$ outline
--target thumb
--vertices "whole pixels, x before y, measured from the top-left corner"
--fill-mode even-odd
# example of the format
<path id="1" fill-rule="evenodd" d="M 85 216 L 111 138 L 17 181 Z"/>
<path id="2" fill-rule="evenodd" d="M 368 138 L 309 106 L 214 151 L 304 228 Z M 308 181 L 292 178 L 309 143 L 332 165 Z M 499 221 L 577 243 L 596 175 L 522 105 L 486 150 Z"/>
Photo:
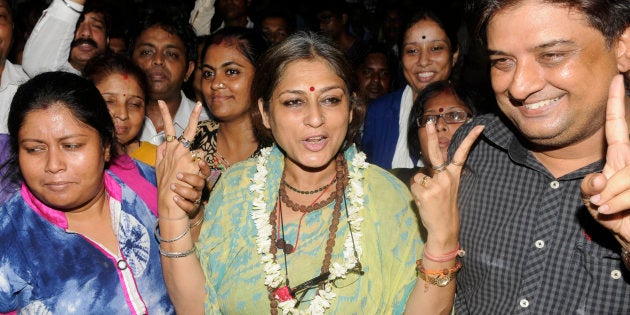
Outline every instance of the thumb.
<path id="1" fill-rule="evenodd" d="M 581 184 L 581 191 L 583 198 L 587 199 L 594 195 L 597 195 L 601 193 L 606 185 L 607 179 L 605 175 L 601 173 L 594 173 L 586 175 Z"/>

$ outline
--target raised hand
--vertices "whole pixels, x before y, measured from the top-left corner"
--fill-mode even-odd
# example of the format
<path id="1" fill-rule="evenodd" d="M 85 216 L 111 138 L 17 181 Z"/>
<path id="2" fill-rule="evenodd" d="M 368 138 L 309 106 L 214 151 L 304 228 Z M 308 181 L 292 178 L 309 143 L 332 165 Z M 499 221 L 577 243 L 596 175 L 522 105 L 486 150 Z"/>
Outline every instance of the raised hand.
<path id="1" fill-rule="evenodd" d="M 587 175 L 582 182 L 581 191 L 585 205 L 594 218 L 613 233 L 618 240 L 626 249 L 630 249 L 630 141 L 628 133 L 628 128 L 625 118 L 625 93 L 622 76 L 618 75 L 612 79 L 607 105 L 606 114 L 605 132 L 607 145 L 606 162 L 602 172 Z"/>
<path id="2" fill-rule="evenodd" d="M 163 118 L 166 141 L 159 147 L 156 162 L 156 172 L 158 185 L 159 215 L 164 218 L 181 218 L 185 216 L 194 217 L 199 209 L 201 191 L 205 185 L 205 177 L 211 174 L 209 168 L 204 161 L 200 159 L 189 150 L 190 143 L 194 137 L 202 106 L 198 103 L 193 110 L 187 126 L 180 138 L 176 138 L 174 125 L 166 104 L 162 101 L 157 101 Z"/>
<path id="3" fill-rule="evenodd" d="M 457 246 L 459 230 L 459 217 L 457 203 L 457 196 L 460 177 L 464 163 L 473 144 L 485 126 L 476 126 L 470 131 L 456 151 L 450 163 L 446 163 L 440 149 L 435 124 L 427 124 L 425 128 L 428 136 L 428 146 L 429 152 L 425 152 L 428 156 L 433 167 L 434 173 L 432 177 L 421 173 L 414 175 L 411 191 L 417 204 L 422 222 L 428 233 L 427 241 L 424 247 L 434 253 L 439 254 L 453 250 Z"/>

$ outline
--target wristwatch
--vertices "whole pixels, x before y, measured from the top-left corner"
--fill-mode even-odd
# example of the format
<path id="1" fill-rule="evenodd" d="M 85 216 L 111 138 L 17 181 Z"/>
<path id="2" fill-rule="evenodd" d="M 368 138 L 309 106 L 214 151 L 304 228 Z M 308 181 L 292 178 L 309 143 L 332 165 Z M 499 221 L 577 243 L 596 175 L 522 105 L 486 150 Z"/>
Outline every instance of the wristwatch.
<path id="1" fill-rule="evenodd" d="M 630 270 L 630 250 L 629 252 L 626 248 L 622 247 L 621 250 L 621 258 L 624 265 L 627 270 Z"/>

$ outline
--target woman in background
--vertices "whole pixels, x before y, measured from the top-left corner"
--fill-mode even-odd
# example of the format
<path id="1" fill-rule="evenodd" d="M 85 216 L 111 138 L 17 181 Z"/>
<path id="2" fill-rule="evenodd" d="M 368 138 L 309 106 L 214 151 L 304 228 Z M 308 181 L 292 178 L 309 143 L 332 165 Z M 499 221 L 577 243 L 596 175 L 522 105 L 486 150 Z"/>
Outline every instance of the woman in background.
<path id="1" fill-rule="evenodd" d="M 427 9 L 423 9 L 414 14 L 405 28 L 403 40 L 399 46 L 403 72 L 407 85 L 402 89 L 388 94 L 372 102 L 367 111 L 365 122 L 361 149 L 367 154 L 368 161 L 386 169 L 399 168 L 414 168 L 418 163 L 417 158 L 413 158 L 407 148 L 407 132 L 409 115 L 414 101 L 422 90 L 430 83 L 451 78 L 453 68 L 458 60 L 459 50 L 457 39 L 457 26 L 451 23 L 446 18 Z"/>
<path id="2" fill-rule="evenodd" d="M 391 172 L 404 182 L 410 184 L 412 175 L 421 172 L 426 175 L 433 176 L 433 166 L 427 154 L 429 147 L 427 134 L 425 128 L 428 123 L 434 123 L 438 138 L 439 150 L 444 160 L 448 160 L 448 148 L 452 138 L 459 127 L 468 122 L 476 115 L 474 94 L 454 84 L 450 81 L 444 80 L 429 84 L 418 96 L 413 105 L 409 118 L 407 136 L 410 155 L 415 159 L 421 160 L 424 166 L 410 169 L 406 168 L 391 169 Z"/>
<path id="3" fill-rule="evenodd" d="M 257 58 L 265 51 L 267 46 L 263 38 L 253 30 L 239 27 L 227 27 L 212 34 L 205 43 L 199 68 L 201 72 L 201 89 L 212 118 L 199 123 L 191 148 L 201 153 L 204 159 L 215 172 L 214 179 L 233 164 L 251 157 L 257 156 L 262 146 L 254 131 L 250 110 L 251 104 L 250 89 L 256 69 Z M 208 182 L 210 190 L 214 182 Z"/>

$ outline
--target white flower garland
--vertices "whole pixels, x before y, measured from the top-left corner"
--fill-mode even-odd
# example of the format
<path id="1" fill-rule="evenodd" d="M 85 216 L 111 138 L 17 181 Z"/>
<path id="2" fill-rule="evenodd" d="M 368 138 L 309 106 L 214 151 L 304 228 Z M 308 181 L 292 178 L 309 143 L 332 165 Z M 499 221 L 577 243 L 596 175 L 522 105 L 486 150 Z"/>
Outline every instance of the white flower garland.
<path id="1" fill-rule="evenodd" d="M 331 281 L 340 278 L 345 278 L 349 269 L 353 268 L 358 262 L 354 252 L 355 247 L 359 258 L 363 253 L 359 241 L 362 235 L 360 227 L 363 218 L 358 215 L 360 210 L 364 209 L 364 195 L 362 183 L 364 177 L 362 171 L 368 167 L 364 153 L 358 152 L 353 159 L 349 173 L 349 190 L 348 197 L 350 204 L 347 209 L 349 226 L 352 233 L 348 233 L 344 243 L 344 262 L 333 262 L 330 267 L 330 274 L 324 288 L 318 292 L 307 311 L 301 311 L 295 308 L 296 300 L 292 299 L 283 302 L 279 301 L 278 306 L 284 314 L 323 314 L 331 305 L 331 301 L 337 296 L 332 291 Z M 257 171 L 252 179 L 252 185 L 248 188 L 255 194 L 252 204 L 253 208 L 251 214 L 256 226 L 258 233 L 256 237 L 257 252 L 261 255 L 261 262 L 264 266 L 265 276 L 265 285 L 277 289 L 285 282 L 285 278 L 282 274 L 280 265 L 274 261 L 274 255 L 270 253 L 272 227 L 269 223 L 270 210 L 267 209 L 267 204 L 264 193 L 268 173 L 267 164 L 272 147 L 263 148 L 257 162 Z"/>

